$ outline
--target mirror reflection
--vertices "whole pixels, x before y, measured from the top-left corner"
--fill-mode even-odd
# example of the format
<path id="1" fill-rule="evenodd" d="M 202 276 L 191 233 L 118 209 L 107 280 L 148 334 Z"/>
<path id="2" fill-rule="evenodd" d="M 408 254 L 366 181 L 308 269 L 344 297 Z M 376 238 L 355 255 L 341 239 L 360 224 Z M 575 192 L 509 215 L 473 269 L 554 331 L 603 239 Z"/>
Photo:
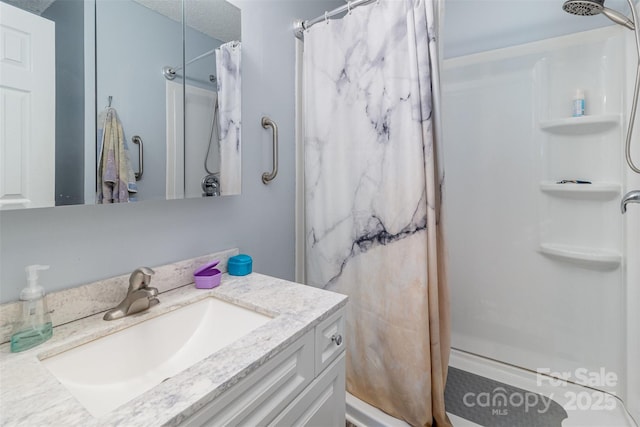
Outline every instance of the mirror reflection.
<path id="1" fill-rule="evenodd" d="M 0 78 L 4 98 L 10 100 L 0 117 L 7 129 L 0 142 L 4 155 L 0 167 L 0 208 L 4 209 L 214 196 L 240 193 L 240 132 L 241 54 L 240 9 L 222 0 L 30 0 L 1 0 L 3 28 L 25 25 L 14 33 L 2 32 L 4 50 Z M 40 72 L 22 80 L 37 81 L 36 87 L 25 87 L 18 77 L 30 68 Z M 30 108 L 24 108 L 25 101 L 19 94 L 28 93 Z M 19 38 L 24 33 L 34 42 L 28 44 Z"/>

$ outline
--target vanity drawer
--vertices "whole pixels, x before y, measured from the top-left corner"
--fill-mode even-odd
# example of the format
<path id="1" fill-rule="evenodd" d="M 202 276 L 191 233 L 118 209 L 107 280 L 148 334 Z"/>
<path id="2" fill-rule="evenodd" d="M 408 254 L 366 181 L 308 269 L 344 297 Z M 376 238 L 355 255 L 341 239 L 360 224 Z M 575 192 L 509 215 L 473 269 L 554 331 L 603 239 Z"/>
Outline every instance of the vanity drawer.
<path id="1" fill-rule="evenodd" d="M 345 350 L 345 321 L 344 317 L 345 311 L 341 309 L 320 323 L 315 329 L 315 373 L 317 377 L 337 356 Z"/>
<path id="2" fill-rule="evenodd" d="M 225 392 L 189 418 L 181 426 L 256 426 L 269 424 L 314 378 L 314 331 L 310 331 L 296 342 Z"/>

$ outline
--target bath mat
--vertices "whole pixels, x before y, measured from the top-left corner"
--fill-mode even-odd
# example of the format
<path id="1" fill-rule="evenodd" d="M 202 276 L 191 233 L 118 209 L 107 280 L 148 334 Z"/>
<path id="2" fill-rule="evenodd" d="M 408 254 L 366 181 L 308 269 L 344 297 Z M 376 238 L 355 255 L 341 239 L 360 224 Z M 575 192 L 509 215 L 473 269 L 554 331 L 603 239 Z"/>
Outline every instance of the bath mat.
<path id="1" fill-rule="evenodd" d="M 485 427 L 561 427 L 562 421 L 569 416 L 561 405 L 549 398 L 533 392 L 519 388 L 453 367 L 449 367 L 447 382 L 445 390 L 445 402 L 447 412 L 468 420 Z"/>

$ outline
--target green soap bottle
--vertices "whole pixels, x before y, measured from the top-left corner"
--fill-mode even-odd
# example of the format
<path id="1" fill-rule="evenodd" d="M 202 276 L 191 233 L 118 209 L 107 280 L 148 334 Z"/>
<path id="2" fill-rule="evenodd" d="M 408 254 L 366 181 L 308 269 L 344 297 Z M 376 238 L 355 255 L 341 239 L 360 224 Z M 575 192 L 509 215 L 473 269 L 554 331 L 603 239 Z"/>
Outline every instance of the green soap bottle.
<path id="1" fill-rule="evenodd" d="M 50 266 L 36 265 L 26 267 L 28 286 L 21 291 L 20 298 L 22 303 L 21 308 L 21 316 L 16 323 L 12 333 L 10 346 L 11 352 L 20 352 L 34 347 L 46 341 L 52 337 L 52 322 L 46 305 L 44 289 L 38 285 L 38 270 L 47 270 Z"/>

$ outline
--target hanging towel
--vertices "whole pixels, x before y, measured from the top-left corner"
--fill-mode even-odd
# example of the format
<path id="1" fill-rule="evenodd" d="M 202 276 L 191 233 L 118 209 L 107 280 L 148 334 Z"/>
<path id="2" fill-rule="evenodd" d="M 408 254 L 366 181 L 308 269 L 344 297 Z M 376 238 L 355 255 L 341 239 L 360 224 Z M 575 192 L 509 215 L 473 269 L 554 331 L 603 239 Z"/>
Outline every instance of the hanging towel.
<path id="1" fill-rule="evenodd" d="M 232 41 L 222 45 L 215 51 L 217 80 L 218 84 L 219 118 L 220 132 L 219 136 L 220 148 L 220 187 L 222 195 L 237 194 L 241 191 L 241 90 L 241 41 Z"/>
<path id="2" fill-rule="evenodd" d="M 108 108 L 98 116 L 98 137 L 97 192 L 97 204 L 122 203 L 135 201 L 135 196 L 138 190 L 135 177 L 129 157 L 129 152 L 121 123 L 114 108 Z"/>

